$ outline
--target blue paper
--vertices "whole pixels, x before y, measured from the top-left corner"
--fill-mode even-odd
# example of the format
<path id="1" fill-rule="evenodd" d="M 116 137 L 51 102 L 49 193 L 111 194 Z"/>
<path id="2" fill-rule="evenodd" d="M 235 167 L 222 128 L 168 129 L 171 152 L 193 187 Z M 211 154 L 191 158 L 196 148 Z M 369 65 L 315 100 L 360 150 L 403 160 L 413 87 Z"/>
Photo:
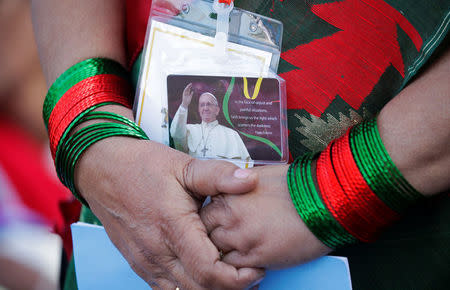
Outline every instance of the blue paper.
<path id="1" fill-rule="evenodd" d="M 74 246 L 74 256 L 77 281 L 79 290 L 101 289 L 118 290 L 131 290 L 151 289 L 138 275 L 133 272 L 129 265 L 108 237 L 103 227 L 78 222 L 71 226 Z M 325 256 L 306 264 L 286 269 L 266 272 L 266 276 L 259 286 L 260 290 L 276 289 L 281 290 L 285 289 L 332 290 L 348 290 L 352 289 L 347 259 L 341 257 Z"/>

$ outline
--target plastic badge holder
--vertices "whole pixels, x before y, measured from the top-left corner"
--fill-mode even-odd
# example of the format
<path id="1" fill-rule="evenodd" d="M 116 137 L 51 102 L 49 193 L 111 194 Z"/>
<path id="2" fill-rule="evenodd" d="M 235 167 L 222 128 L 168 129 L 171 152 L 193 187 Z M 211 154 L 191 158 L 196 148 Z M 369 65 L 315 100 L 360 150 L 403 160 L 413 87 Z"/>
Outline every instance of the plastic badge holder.
<path id="1" fill-rule="evenodd" d="M 188 1 L 154 1 L 152 8 L 142 60 L 141 71 L 135 102 L 137 122 L 147 133 L 152 140 L 170 145 L 169 124 L 180 104 L 183 89 L 189 82 L 195 80 L 199 97 L 202 86 L 217 90 L 210 82 L 222 83 L 222 90 L 216 98 L 222 110 L 219 119 L 220 123 L 239 133 L 250 153 L 250 158 L 241 161 L 236 154 L 228 156 L 217 154 L 216 158 L 229 159 L 241 167 L 247 167 L 255 164 L 284 163 L 288 160 L 286 118 L 286 97 L 284 81 L 274 73 L 277 69 L 281 45 L 282 23 L 232 6 L 206 0 Z M 236 114 L 236 105 L 240 102 L 243 110 L 256 110 L 259 114 L 255 115 L 253 124 L 249 119 L 253 116 Z M 271 107 L 268 111 L 272 116 L 260 116 L 265 105 L 273 102 L 276 107 Z M 255 89 L 259 90 L 261 83 L 267 95 L 254 95 Z M 231 84 L 232 79 L 234 88 L 226 101 L 224 95 Z M 208 159 L 213 157 L 197 153 L 195 157 Z M 249 99 L 244 93 L 244 78 L 247 91 L 252 95 Z M 236 99 L 239 89 L 243 96 L 242 100 Z M 249 126 L 253 126 L 265 130 L 249 130 Z M 271 125 L 263 124 L 265 119 L 271 119 Z M 195 147 L 201 148 L 200 144 L 189 144 Z M 173 91 L 173 87 L 178 87 L 178 93 Z M 271 150 L 271 154 L 263 153 Z M 239 121 L 240 116 L 245 122 Z M 211 149 L 204 146 L 203 150 Z M 272 127 L 268 132 L 267 126 Z M 201 137 L 205 139 L 202 131 Z"/>
<path id="2" fill-rule="evenodd" d="M 275 72 L 277 71 L 281 49 L 283 29 L 283 25 L 280 21 L 273 19 L 234 7 L 233 2 L 231 2 L 232 8 L 229 13 L 228 42 L 258 49 L 272 53 L 270 69 Z M 159 1 L 157 0 L 152 2 L 152 7 L 149 24 L 153 21 L 165 23 L 213 38 L 216 36 L 217 22 L 217 17 L 218 13 L 215 9 L 213 0 L 167 0 Z M 226 29 L 224 25 L 219 25 L 219 31 L 222 28 Z M 151 31 L 148 28 L 147 32 Z"/>

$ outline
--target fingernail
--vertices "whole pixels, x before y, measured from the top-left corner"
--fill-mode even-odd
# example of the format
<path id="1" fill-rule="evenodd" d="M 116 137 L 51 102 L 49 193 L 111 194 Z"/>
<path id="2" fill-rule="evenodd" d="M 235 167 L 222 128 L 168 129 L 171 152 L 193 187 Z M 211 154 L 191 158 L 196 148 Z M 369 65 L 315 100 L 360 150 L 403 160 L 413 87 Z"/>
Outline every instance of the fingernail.
<path id="1" fill-rule="evenodd" d="M 234 175 L 236 178 L 243 179 L 247 178 L 251 173 L 251 171 L 250 170 L 242 169 L 238 169 L 234 171 Z"/>

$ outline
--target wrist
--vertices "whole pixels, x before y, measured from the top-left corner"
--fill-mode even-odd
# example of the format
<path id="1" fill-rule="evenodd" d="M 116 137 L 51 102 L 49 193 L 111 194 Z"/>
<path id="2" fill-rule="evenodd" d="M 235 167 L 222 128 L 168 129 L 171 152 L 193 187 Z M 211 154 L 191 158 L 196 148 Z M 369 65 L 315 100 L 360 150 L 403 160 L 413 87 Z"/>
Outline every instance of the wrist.
<path id="1" fill-rule="evenodd" d="M 121 175 L 125 174 L 122 168 L 126 168 L 127 171 L 132 169 L 132 164 L 138 158 L 134 157 L 138 154 L 139 149 L 144 141 L 137 139 L 124 136 L 116 136 L 101 140 L 87 148 L 75 166 L 74 175 L 74 183 L 81 196 L 90 204 L 92 200 L 96 200 L 102 198 L 99 194 L 102 192 L 114 192 L 112 189 Z M 108 188 L 111 190 L 91 190 L 94 188 Z M 128 165 L 121 165 L 122 162 Z"/>
<path id="2" fill-rule="evenodd" d="M 436 195 L 442 192 L 448 191 L 450 184 L 448 176 L 450 160 L 450 152 L 448 145 L 447 138 L 438 136 L 417 136 L 418 142 L 406 134 L 413 134 L 408 132 L 403 132 L 397 128 L 398 124 L 392 121 L 389 115 L 382 112 L 378 119 L 378 124 L 381 138 L 392 160 L 398 169 L 409 183 L 421 193 L 425 196 L 431 196 Z M 399 140 L 406 142 L 405 146 L 398 146 Z M 416 130 L 420 132 L 435 132 L 435 130 Z M 421 124 L 414 124 L 414 120 L 409 122 L 419 127 Z M 423 119 L 419 119 L 420 123 Z"/>

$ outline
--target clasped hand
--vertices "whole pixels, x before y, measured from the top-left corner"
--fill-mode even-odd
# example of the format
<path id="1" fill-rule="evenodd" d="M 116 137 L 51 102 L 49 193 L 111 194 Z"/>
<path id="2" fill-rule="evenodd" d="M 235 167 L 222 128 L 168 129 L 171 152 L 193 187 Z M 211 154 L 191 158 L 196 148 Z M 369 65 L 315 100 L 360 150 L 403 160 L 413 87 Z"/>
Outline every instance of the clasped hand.
<path id="1" fill-rule="evenodd" d="M 209 238 L 198 212 L 205 197 L 225 192 L 235 194 L 252 190 L 256 183 L 256 175 L 239 169 L 233 164 L 221 161 L 200 161 L 180 152 L 157 143 L 124 137 L 113 137 L 99 142 L 90 147 L 77 165 L 75 179 L 78 189 L 89 204 L 91 209 L 103 224 L 108 235 L 136 273 L 155 289 L 174 289 L 178 287 L 182 289 L 243 289 L 262 277 L 265 272 L 261 269 L 243 267 L 237 268 L 221 261 L 218 250 Z"/>
<path id="2" fill-rule="evenodd" d="M 301 263 L 331 251 L 317 240 L 301 221 L 291 201 L 286 185 L 287 166 L 269 166 L 247 170 L 238 169 L 235 165 L 222 161 L 201 161 L 157 143 L 120 137 L 115 137 L 98 142 L 90 148 L 77 166 L 76 181 L 78 188 L 96 215 L 102 222 L 110 238 L 137 274 L 155 288 L 168 289 L 243 289 L 264 276 L 264 268 L 276 268 Z M 212 203 L 200 210 L 202 202 L 206 196 L 212 196 Z M 220 260 L 219 249 L 226 255 Z"/>
<path id="3" fill-rule="evenodd" d="M 331 250 L 322 243 L 313 235 L 300 218 L 292 202 L 287 186 L 286 177 L 288 165 L 280 166 L 265 166 L 252 169 L 258 176 L 257 183 L 254 189 L 248 193 L 238 195 L 222 194 L 212 197 L 211 203 L 201 210 L 200 215 L 211 239 L 216 246 L 224 252 L 223 261 L 238 268 L 245 267 L 250 267 L 270 269 L 276 269 L 301 264 L 331 252 Z"/>

